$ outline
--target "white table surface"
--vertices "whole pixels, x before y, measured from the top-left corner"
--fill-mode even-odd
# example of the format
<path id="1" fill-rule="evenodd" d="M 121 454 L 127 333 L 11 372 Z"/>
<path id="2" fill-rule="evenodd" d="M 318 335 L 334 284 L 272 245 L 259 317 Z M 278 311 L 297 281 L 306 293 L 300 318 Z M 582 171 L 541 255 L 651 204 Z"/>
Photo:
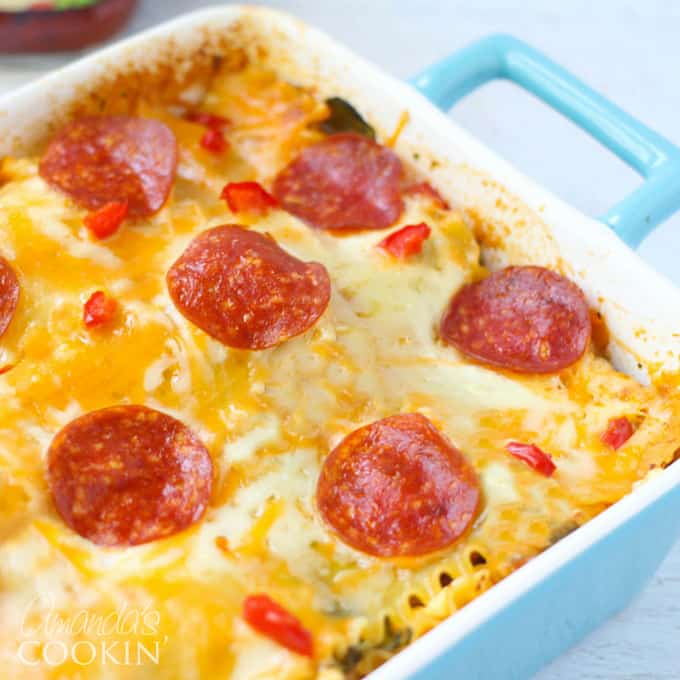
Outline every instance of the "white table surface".
<path id="1" fill-rule="evenodd" d="M 680 145 L 680 3 L 669 0 L 565 0 L 561 1 L 519 0 L 512 2 L 497 0 L 270 0 L 267 4 L 287 10 L 321 28 L 397 76 L 406 78 L 459 46 L 493 32 L 509 32 L 535 45 L 635 116 Z M 532 98 L 503 83 L 488 86 L 456 107 L 452 116 L 499 153 L 577 207 L 590 214 L 602 213 L 637 184 L 637 175 L 579 131 Z M 680 680 L 680 548 L 678 544 L 645 592 L 625 611 L 541 672 L 534 680 Z M 680 214 L 657 229 L 640 247 L 641 256 L 680 285 Z M 0 57 L 0 93 L 73 57 Z M 146 0 L 128 30 L 132 32 L 182 12 L 219 3 L 184 0 Z"/>

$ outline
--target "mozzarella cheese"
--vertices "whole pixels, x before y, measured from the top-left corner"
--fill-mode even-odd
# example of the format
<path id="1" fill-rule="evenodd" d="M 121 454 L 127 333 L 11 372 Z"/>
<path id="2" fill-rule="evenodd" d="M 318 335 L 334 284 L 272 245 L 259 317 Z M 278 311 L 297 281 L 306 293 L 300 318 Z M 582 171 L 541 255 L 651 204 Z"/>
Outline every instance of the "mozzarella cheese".
<path id="1" fill-rule="evenodd" d="M 140 113 L 164 119 L 179 137 L 182 165 L 172 199 L 154 219 L 128 225 L 106 242 L 93 243 L 82 224 L 83 212 L 39 179 L 35 159 L 4 159 L 0 192 L 0 249 L 18 271 L 23 290 L 17 314 L 0 346 L 16 367 L 0 377 L 0 585 L 0 649 L 8 678 L 177 678 L 181 680 L 358 677 L 568 532 L 628 492 L 651 468 L 669 462 L 680 443 L 676 400 L 654 387 L 644 388 L 589 351 L 574 367 L 553 376 L 516 376 L 474 364 L 437 339 L 438 322 L 452 293 L 481 274 L 478 244 L 457 212 L 438 209 L 424 196 L 408 198 L 403 217 L 389 230 L 338 237 L 311 228 L 279 209 L 256 219 L 231 214 L 216 194 L 224 181 L 254 178 L 266 183 L 299 147 L 319 137 L 308 125 L 324 115 L 312 96 L 250 66 L 244 72 L 219 74 L 204 102 L 232 121 L 233 155 L 219 164 L 198 147 L 201 128 L 144 104 Z M 55 432 L 81 413 L 119 403 L 141 403 L 170 413 L 194 429 L 210 449 L 217 473 L 211 506 L 202 524 L 169 539 L 134 548 L 108 549 L 92 545 L 65 526 L 50 503 L 44 476 L 44 455 Z M 396 413 L 413 411 L 424 413 L 452 440 L 476 469 L 483 487 L 483 510 L 468 535 L 444 554 L 401 560 L 378 560 L 349 548 L 320 520 L 315 505 L 315 485 L 324 456 L 347 434 L 365 424 Z M 332 277 L 331 305 L 314 328 L 276 348 L 258 352 L 231 350 L 209 338 L 177 312 L 165 289 L 164 274 L 193 237 L 211 226 L 235 221 L 273 236 L 282 247 L 301 259 L 323 262 Z M 299 657 L 252 630 L 241 618 L 241 602 L 252 592 L 266 592 L 300 618 L 315 638 L 315 661 Z M 423 221 L 433 229 L 421 255 L 396 261 L 375 246 L 392 230 Z M 89 332 L 82 325 L 82 302 L 97 289 L 108 291 L 118 299 L 123 317 L 113 329 Z M 503 450 L 509 440 L 533 442 L 552 455 L 559 470 L 545 479 Z M 615 454 L 599 441 L 609 419 L 624 415 L 636 422 L 636 434 Z"/>

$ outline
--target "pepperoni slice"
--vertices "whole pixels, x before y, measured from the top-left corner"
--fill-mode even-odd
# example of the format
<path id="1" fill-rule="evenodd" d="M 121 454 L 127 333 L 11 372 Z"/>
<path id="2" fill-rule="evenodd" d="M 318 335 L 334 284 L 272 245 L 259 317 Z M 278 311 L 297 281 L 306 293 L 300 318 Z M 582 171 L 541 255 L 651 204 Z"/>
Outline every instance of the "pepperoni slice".
<path id="1" fill-rule="evenodd" d="M 10 264 L 6 260 L 0 256 L 0 337 L 3 335 L 9 326 L 15 314 L 20 292 L 20 285 L 16 275 Z"/>
<path id="2" fill-rule="evenodd" d="M 441 322 L 441 337 L 471 358 L 490 365 L 523 373 L 541 374 L 559 371 L 576 362 L 586 350 L 591 333 L 591 322 L 587 303 L 581 290 L 573 283 L 559 274 L 538 266 L 516 266 L 495 272 L 484 279 L 464 287 L 455 294 Z"/>
<path id="3" fill-rule="evenodd" d="M 399 218 L 403 209 L 400 187 L 403 172 L 400 159 L 391 150 L 355 133 L 341 133 L 330 137 L 305 149 L 275 179 L 272 192 L 286 210 L 319 229 L 385 229 Z"/>
<path id="4" fill-rule="evenodd" d="M 317 486 L 317 504 L 323 518 L 346 543 L 363 552 L 380 557 L 416 556 L 438 551 L 454 543 L 469 527 L 476 513 L 480 498 L 479 483 L 473 469 L 458 450 L 422 415 L 414 413 L 391 416 L 350 433 L 325 459 Z"/>
<path id="5" fill-rule="evenodd" d="M 54 437 L 48 452 L 48 482 L 57 511 L 68 526 L 80 535 L 99 545 L 116 546 L 132 546 L 167 537 L 191 526 L 203 516 L 211 494 L 212 478 L 212 461 L 204 445 L 190 429 L 174 418 L 144 406 L 126 405 L 107 408 L 89 413 L 69 423 Z"/>
<path id="6" fill-rule="evenodd" d="M 241 349 L 259 350 L 275 346 L 305 331 L 314 325 L 329 304 L 331 290 L 329 276 L 324 266 L 318 263 L 301 261 L 284 251 L 272 238 L 236 225 L 223 225 L 204 232 L 195 238 L 167 273 L 167 283 L 170 295 L 179 311 L 190 321 L 217 340 L 228 346 Z"/>
<path id="7" fill-rule="evenodd" d="M 51 141 L 41 161 L 39 171 L 45 181 L 67 194 L 81 207 L 90 211 L 98 210 L 110 202 L 127 202 L 130 217 L 150 216 L 160 210 L 169 196 L 175 177 L 178 153 L 176 140 L 171 130 L 160 121 L 121 115 L 117 116 L 83 117 L 68 123 Z"/>

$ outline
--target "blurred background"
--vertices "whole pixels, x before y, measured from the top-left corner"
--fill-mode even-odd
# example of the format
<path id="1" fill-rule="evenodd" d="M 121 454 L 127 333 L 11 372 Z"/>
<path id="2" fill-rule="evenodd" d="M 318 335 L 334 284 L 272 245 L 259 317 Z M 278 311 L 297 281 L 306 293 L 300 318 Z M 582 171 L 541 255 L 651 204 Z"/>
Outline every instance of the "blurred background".
<path id="1" fill-rule="evenodd" d="M 399 78 L 406 78 L 455 49 L 489 33 L 506 32 L 528 41 L 646 124 L 680 146 L 680 3 L 669 0 L 515 0 L 271 0 L 261 3 L 287 11 L 320 28 Z M 640 183 L 636 174 L 568 122 L 529 95 L 506 83 L 491 83 L 470 96 L 451 111 L 452 118 L 530 176 L 587 214 L 600 215 Z M 680 680 L 680 545 L 642 596 L 631 607 L 540 674 L 537 680 Z M 638 249 L 642 257 L 680 286 L 680 214 L 657 229 Z M 0 95 L 78 56 L 80 52 L 33 55 L 0 54 Z M 140 0 L 124 30 L 108 40 L 116 40 L 193 9 L 220 4 L 216 1 Z M 133 0 L 103 0 L 118 5 L 118 15 L 89 28 L 88 37 L 101 38 L 135 4 Z M 0 0 L 0 10 L 16 7 L 21 0 Z M 0 20 L 0 52 L 7 50 L 9 37 L 3 42 Z M 94 0 L 70 0 L 71 4 L 86 6 Z M 48 48 L 44 40 L 33 35 L 31 39 Z M 47 7 L 52 3 L 25 3 Z"/>

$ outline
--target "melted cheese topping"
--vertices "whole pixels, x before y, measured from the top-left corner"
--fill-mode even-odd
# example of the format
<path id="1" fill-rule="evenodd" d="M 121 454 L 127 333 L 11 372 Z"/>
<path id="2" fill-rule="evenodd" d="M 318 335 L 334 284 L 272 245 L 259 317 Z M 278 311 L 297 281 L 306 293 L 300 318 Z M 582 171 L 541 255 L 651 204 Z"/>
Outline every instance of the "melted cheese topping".
<path id="1" fill-rule="evenodd" d="M 426 197 L 410 197 L 400 221 L 389 230 L 338 237 L 311 228 L 281 210 L 256 219 L 232 214 L 217 197 L 224 182 L 255 178 L 265 184 L 301 147 L 320 138 L 310 123 L 323 118 L 325 109 L 308 94 L 254 67 L 218 75 L 202 106 L 231 120 L 227 155 L 213 156 L 199 147 L 202 128 L 144 103 L 137 113 L 162 119 L 172 127 L 181 145 L 179 176 L 171 201 L 153 219 L 126 224 L 113 239 L 94 243 L 83 225 L 83 212 L 39 179 L 36 159 L 4 159 L 0 192 L 0 250 L 16 269 L 23 289 L 16 317 L 0 343 L 3 361 L 15 367 L 0 377 L 0 646 L 5 673 L 17 678 L 182 679 L 342 678 L 362 675 L 530 558 L 625 494 L 653 467 L 669 461 L 680 444 L 676 402 L 653 387 L 644 388 L 591 353 L 559 375 L 521 377 L 473 364 L 437 339 L 438 322 L 450 297 L 461 285 L 481 275 L 478 244 L 457 212 L 437 209 Z M 46 487 L 43 458 L 55 432 L 81 413 L 119 403 L 142 403 L 174 415 L 193 428 L 211 450 L 217 474 L 210 510 L 200 525 L 166 540 L 127 549 L 98 548 L 72 532 L 54 512 Z M 410 410 L 424 413 L 462 450 L 482 479 L 483 509 L 468 536 L 442 555 L 381 561 L 345 546 L 321 521 L 315 509 L 315 485 L 324 456 L 348 433 L 379 418 Z M 270 234 L 287 250 L 301 259 L 322 261 L 334 282 L 330 307 L 312 330 L 278 347 L 260 352 L 232 351 L 208 337 L 176 312 L 165 287 L 164 274 L 193 237 L 210 226 L 233 222 Z M 300 618 L 315 639 L 316 660 L 299 657 L 252 630 L 240 617 L 243 598 L 264 591 Z M 424 220 L 433 230 L 421 254 L 399 262 L 375 247 L 392 230 Z M 82 326 L 82 303 L 98 288 L 116 297 L 123 312 L 114 327 L 89 332 Z M 545 479 L 503 450 L 509 440 L 533 442 L 553 456 L 558 472 Z M 609 419 L 624 415 L 637 424 L 635 435 L 616 453 L 599 441 Z"/>

